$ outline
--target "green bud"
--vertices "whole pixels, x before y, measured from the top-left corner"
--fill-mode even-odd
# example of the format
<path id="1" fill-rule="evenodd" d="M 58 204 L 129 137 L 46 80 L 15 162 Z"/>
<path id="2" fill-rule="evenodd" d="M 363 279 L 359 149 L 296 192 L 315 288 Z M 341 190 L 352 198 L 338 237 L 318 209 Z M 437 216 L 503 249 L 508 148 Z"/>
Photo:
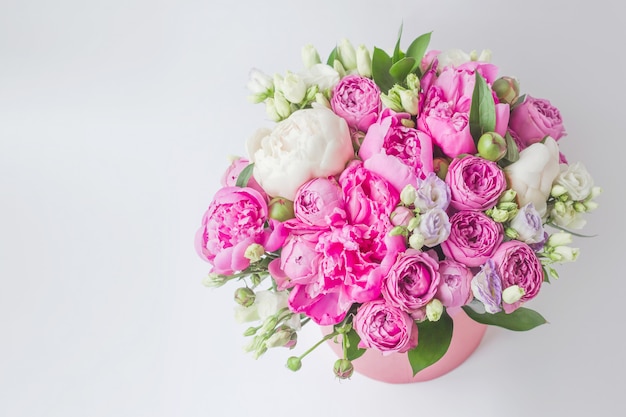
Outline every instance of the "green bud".
<path id="1" fill-rule="evenodd" d="M 449 164 L 450 164 L 448 160 L 444 158 L 440 157 L 438 157 L 433 159 L 433 170 L 440 179 L 445 181 L 446 176 L 448 171 Z"/>
<path id="2" fill-rule="evenodd" d="M 585 201 L 583 203 L 585 207 L 585 211 L 589 212 L 594 210 L 598 208 L 599 204 L 593 201 Z"/>
<path id="3" fill-rule="evenodd" d="M 262 280 L 260 275 L 258 274 L 252 274 L 250 277 L 251 282 L 253 286 L 258 286 L 261 282 Z"/>
<path id="4" fill-rule="evenodd" d="M 512 189 L 508 189 L 502 193 L 499 199 L 500 204 L 501 203 L 510 202 L 515 202 L 517 194 L 515 190 Z"/>
<path id="5" fill-rule="evenodd" d="M 259 261 L 265 253 L 265 250 L 263 246 L 259 244 L 255 243 L 254 243 L 250 245 L 246 249 L 243 256 L 251 261 L 251 263 L 255 263 Z"/>
<path id="6" fill-rule="evenodd" d="M 273 98 L 268 98 L 265 102 L 266 106 L 266 108 L 265 106 L 267 116 L 272 120 L 276 122 L 280 121 L 281 117 L 278 113 L 277 109 L 276 108 L 275 99 Z"/>
<path id="7" fill-rule="evenodd" d="M 273 332 L 278 322 L 277 318 L 275 316 L 271 316 L 266 319 L 265 320 L 261 328 L 260 329 L 260 333 L 262 334 L 266 333 Z"/>
<path id="8" fill-rule="evenodd" d="M 351 71 L 357 68 L 357 57 L 356 52 L 353 46 L 349 40 L 344 38 L 340 42 L 337 48 L 337 56 L 346 71 Z"/>
<path id="9" fill-rule="evenodd" d="M 413 185 L 409 184 L 407 184 L 402 190 L 400 194 L 400 199 L 402 203 L 403 204 L 407 206 L 414 204 L 417 195 L 417 191 Z"/>
<path id="10" fill-rule="evenodd" d="M 402 226 L 396 226 L 392 228 L 393 229 L 389 232 L 389 236 L 405 236 L 407 235 L 407 231 L 406 227 Z"/>
<path id="11" fill-rule="evenodd" d="M 357 71 L 361 76 L 366 77 L 371 77 L 372 75 L 371 60 L 371 56 L 369 51 L 365 45 L 360 45 L 356 51 L 357 67 Z"/>
<path id="12" fill-rule="evenodd" d="M 265 345 L 267 348 L 280 347 L 284 346 L 290 342 L 292 335 L 293 331 L 286 326 L 282 326 L 278 330 L 265 340 Z"/>
<path id="13" fill-rule="evenodd" d="M 486 132 L 479 138 L 477 146 L 479 156 L 490 161 L 497 161 L 503 158 L 507 153 L 506 140 L 502 136 L 495 132 Z"/>
<path id="14" fill-rule="evenodd" d="M 557 184 L 554 184 L 551 190 L 551 196 L 557 198 L 567 193 L 567 189 L 561 185 Z"/>
<path id="15" fill-rule="evenodd" d="M 268 348 L 263 344 L 257 348 L 253 354 L 253 356 L 256 360 L 257 359 L 265 353 L 267 352 Z"/>
<path id="16" fill-rule="evenodd" d="M 274 96 L 274 102 L 276 109 L 276 111 L 281 120 L 286 119 L 292 112 L 291 106 L 289 102 L 281 92 L 276 92 Z"/>
<path id="17" fill-rule="evenodd" d="M 506 212 L 514 211 L 518 209 L 518 207 L 517 203 L 513 202 L 502 202 L 497 204 L 498 209 L 508 211 Z"/>
<path id="18" fill-rule="evenodd" d="M 249 337 L 255 335 L 258 329 L 255 327 L 249 327 L 248 330 L 247 328 L 243 334 L 244 336 Z"/>
<path id="19" fill-rule="evenodd" d="M 519 234 L 515 229 L 508 227 L 505 230 L 505 234 L 508 238 L 513 239 L 517 239 L 519 236 Z"/>
<path id="20" fill-rule="evenodd" d="M 236 303 L 244 307 L 250 307 L 254 303 L 256 295 L 255 295 L 254 291 L 246 287 L 242 287 L 244 288 L 239 288 L 235 291 L 234 295 L 234 299 Z"/>
<path id="21" fill-rule="evenodd" d="M 552 247 L 565 246 L 571 244 L 573 240 L 572 234 L 562 231 L 558 231 L 560 232 L 556 232 L 549 236 L 547 243 L 547 246 Z"/>
<path id="22" fill-rule="evenodd" d="M 414 232 L 409 238 L 409 243 L 410 247 L 417 250 L 421 249 L 424 245 L 424 240 L 425 240 L 422 234 L 417 232 Z"/>
<path id="23" fill-rule="evenodd" d="M 573 206 L 575 211 L 580 212 L 585 212 L 586 210 L 585 204 L 584 204 L 580 202 L 575 202 Z"/>
<path id="24" fill-rule="evenodd" d="M 345 334 L 349 333 L 352 328 L 352 324 L 350 323 L 345 323 L 342 325 L 335 325 L 333 330 L 340 334 Z"/>
<path id="25" fill-rule="evenodd" d="M 495 92 L 500 102 L 507 103 L 511 105 L 515 103 L 519 96 L 520 90 L 519 82 L 515 78 L 506 76 L 497 79 L 492 86 L 493 91 Z"/>
<path id="26" fill-rule="evenodd" d="M 509 212 L 505 210 L 502 210 L 496 207 L 492 208 L 494 209 L 491 209 L 489 214 L 491 218 L 495 221 L 499 223 L 502 223 L 507 221 L 509 217 Z"/>
<path id="27" fill-rule="evenodd" d="M 420 89 L 420 81 L 416 74 L 412 73 L 409 73 L 406 78 L 406 82 L 408 89 L 412 90 L 417 91 Z"/>
<path id="28" fill-rule="evenodd" d="M 302 368 L 302 362 L 300 358 L 298 357 L 293 356 L 288 358 L 286 366 L 291 370 L 295 372 Z"/>
<path id="29" fill-rule="evenodd" d="M 293 202 L 284 198 L 280 197 L 276 197 L 269 201 L 268 205 L 269 213 L 269 217 L 276 220 L 283 222 L 287 220 L 291 219 L 295 217 L 293 205 Z"/>
<path id="30" fill-rule="evenodd" d="M 426 315 L 429 321 L 435 322 L 439 320 L 443 313 L 443 305 L 439 299 L 433 299 L 427 304 L 426 309 Z"/>
<path id="31" fill-rule="evenodd" d="M 412 119 L 401 119 L 401 124 L 406 127 L 410 128 L 414 128 L 416 124 L 415 123 Z"/>
<path id="32" fill-rule="evenodd" d="M 525 290 L 517 285 L 512 285 L 503 290 L 502 294 L 502 298 L 503 302 L 509 304 L 513 304 L 520 300 L 525 294 Z"/>
<path id="33" fill-rule="evenodd" d="M 353 374 L 354 368 L 350 360 L 344 359 L 338 359 L 335 363 L 333 369 L 335 375 L 341 379 L 346 379 L 350 378 Z"/>
<path id="34" fill-rule="evenodd" d="M 207 287 L 212 288 L 217 288 L 222 286 L 228 281 L 228 277 L 221 275 L 213 273 L 209 273 L 202 281 L 202 284 Z"/>
<path id="35" fill-rule="evenodd" d="M 396 112 L 402 112 L 403 110 L 401 100 L 399 96 L 396 91 L 392 88 L 387 94 L 382 93 L 380 97 L 384 106 Z"/>
<path id="36" fill-rule="evenodd" d="M 302 60 L 305 68 L 307 69 L 312 67 L 313 65 L 321 63 L 321 60 L 317 50 L 313 45 L 307 44 L 302 48 L 301 53 Z"/>
<path id="37" fill-rule="evenodd" d="M 342 78 L 346 76 L 346 70 L 342 64 L 342 62 L 337 59 L 336 58 L 333 62 L 333 69 L 339 74 L 340 78 Z"/>
<path id="38" fill-rule="evenodd" d="M 319 92 L 319 86 L 315 85 L 313 86 L 308 88 L 305 95 L 305 103 L 309 103 L 316 100 L 316 97 Z"/>
<path id="39" fill-rule="evenodd" d="M 418 95 L 417 91 L 401 89 L 398 93 L 398 95 L 400 98 L 401 105 L 405 112 L 415 116 L 418 112 L 419 106 L 419 102 Z"/>
<path id="40" fill-rule="evenodd" d="M 407 226 L 407 230 L 410 232 L 414 231 L 419 225 L 420 223 L 420 218 L 415 217 L 411 219 L 410 219 L 408 224 Z"/>

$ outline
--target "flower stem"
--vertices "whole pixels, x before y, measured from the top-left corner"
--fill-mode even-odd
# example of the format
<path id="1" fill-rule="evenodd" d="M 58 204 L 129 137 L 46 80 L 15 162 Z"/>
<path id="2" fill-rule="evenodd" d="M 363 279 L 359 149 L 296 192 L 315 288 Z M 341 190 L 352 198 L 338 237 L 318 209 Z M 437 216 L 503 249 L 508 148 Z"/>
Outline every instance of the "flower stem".
<path id="1" fill-rule="evenodd" d="M 328 340 L 338 335 L 338 332 L 334 331 L 333 332 L 325 336 L 310 348 L 301 355 L 299 357 L 300 361 L 302 359 L 314 350 L 319 346 Z"/>

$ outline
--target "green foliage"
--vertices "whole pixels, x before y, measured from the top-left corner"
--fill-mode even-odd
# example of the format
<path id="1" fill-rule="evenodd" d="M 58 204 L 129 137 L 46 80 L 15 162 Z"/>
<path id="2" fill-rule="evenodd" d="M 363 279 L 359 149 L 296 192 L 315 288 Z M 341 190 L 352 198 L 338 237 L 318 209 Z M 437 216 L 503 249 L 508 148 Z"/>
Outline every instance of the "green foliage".
<path id="1" fill-rule="evenodd" d="M 480 323 L 502 327 L 514 331 L 528 331 L 540 325 L 547 323 L 544 317 L 537 312 L 528 308 L 520 307 L 514 311 L 508 314 L 503 312 L 499 312 L 494 314 L 488 313 L 479 313 L 468 306 L 464 306 L 463 309 L 468 315 L 472 319 Z"/>
<path id="2" fill-rule="evenodd" d="M 451 341 L 453 329 L 453 322 L 450 316 L 445 311 L 437 322 L 425 321 L 418 324 L 418 346 L 408 352 L 408 358 L 412 368 L 414 375 L 441 359 L 447 351 Z"/>
<path id="3" fill-rule="evenodd" d="M 253 173 L 254 164 L 252 163 L 251 163 L 244 168 L 239 175 L 236 182 L 236 186 L 239 187 L 247 187 L 249 180 Z"/>
<path id="4" fill-rule="evenodd" d="M 495 104 L 491 90 L 482 76 L 476 70 L 475 75 L 475 84 L 473 92 L 470 112 L 469 116 L 470 132 L 476 144 L 480 138 L 485 132 L 494 132 L 496 123 Z"/>

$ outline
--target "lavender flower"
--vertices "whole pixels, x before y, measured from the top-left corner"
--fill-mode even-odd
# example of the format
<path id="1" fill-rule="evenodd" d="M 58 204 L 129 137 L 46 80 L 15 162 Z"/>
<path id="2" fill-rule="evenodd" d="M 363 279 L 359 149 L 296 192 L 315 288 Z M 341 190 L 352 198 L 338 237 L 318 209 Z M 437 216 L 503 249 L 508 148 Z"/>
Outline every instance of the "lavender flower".
<path id="1" fill-rule="evenodd" d="M 481 268 L 481 271 L 475 275 L 471 282 L 471 287 L 474 297 L 483 303 L 487 312 L 493 314 L 501 311 L 502 293 L 502 287 L 501 280 L 496 270 L 496 266 L 493 260 L 489 259 Z"/>
<path id="2" fill-rule="evenodd" d="M 446 183 L 442 180 L 433 172 L 430 172 L 424 180 L 420 181 L 415 200 L 415 207 L 422 212 L 435 208 L 439 208 L 443 210 L 447 209 L 450 202 L 450 189 Z"/>

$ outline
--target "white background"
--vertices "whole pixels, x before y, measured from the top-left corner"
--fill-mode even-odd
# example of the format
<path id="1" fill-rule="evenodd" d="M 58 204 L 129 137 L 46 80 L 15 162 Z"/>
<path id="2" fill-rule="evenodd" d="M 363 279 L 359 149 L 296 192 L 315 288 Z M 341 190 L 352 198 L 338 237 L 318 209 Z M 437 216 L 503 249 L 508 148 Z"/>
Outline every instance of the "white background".
<path id="1" fill-rule="evenodd" d="M 258 416 L 379 415 L 480 416 L 614 415 L 623 409 L 624 381 L 623 303 L 626 292 L 623 269 L 624 203 L 624 43 L 626 32 L 617 1 L 457 1 L 221 1 L 165 0 L 53 1 L 1 0 L 0 11 L 0 417 L 75 416 Z M 349 381 L 335 380 L 331 368 L 335 357 L 325 345 L 309 356 L 297 374 L 283 367 L 287 356 L 301 352 L 320 336 L 312 326 L 304 331 L 296 351 L 274 350 L 257 360 L 242 352 L 244 327 L 233 322 L 232 286 L 213 291 L 200 285 L 209 268 L 193 251 L 194 234 L 231 154 L 243 155 L 245 138 L 266 122 L 263 106 L 246 102 L 248 71 L 255 66 L 268 73 L 300 70 L 300 47 L 312 42 L 325 57 L 340 38 L 391 51 L 401 22 L 406 43 L 424 32 L 433 31 L 431 48 L 491 49 L 502 75 L 518 76 L 523 92 L 549 100 L 562 111 L 568 135 L 560 144 L 571 161 L 582 160 L 605 191 L 584 232 L 599 236 L 575 241 L 582 251 L 578 262 L 560 267 L 561 278 L 546 287 L 532 303 L 551 323 L 523 334 L 490 327 L 478 350 L 460 367 L 437 380 L 409 385 L 388 385 L 356 375 Z"/>

